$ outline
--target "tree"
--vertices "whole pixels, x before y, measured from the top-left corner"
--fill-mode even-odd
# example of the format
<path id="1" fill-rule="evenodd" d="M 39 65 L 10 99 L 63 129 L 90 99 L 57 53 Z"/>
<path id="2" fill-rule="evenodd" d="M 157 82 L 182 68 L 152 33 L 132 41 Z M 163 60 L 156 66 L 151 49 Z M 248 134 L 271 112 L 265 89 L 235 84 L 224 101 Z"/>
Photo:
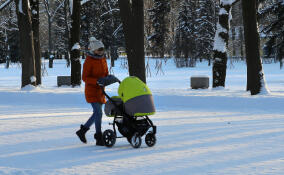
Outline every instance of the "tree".
<path id="1" fill-rule="evenodd" d="M 204 59 L 210 60 L 212 56 L 214 40 L 215 28 L 216 28 L 215 17 L 215 2 L 212 0 L 199 0 L 198 19 L 197 17 L 196 24 L 197 22 L 196 29 L 196 36 L 197 34 L 196 41 L 197 58 Z"/>
<path id="2" fill-rule="evenodd" d="M 229 35 L 230 19 L 229 19 L 231 8 L 233 4 L 236 1 L 226 0 L 221 0 L 220 3 L 220 8 L 218 20 L 216 33 L 215 34 L 213 52 L 213 81 L 212 86 L 213 84 L 213 88 L 218 87 L 220 86 L 225 87 L 226 74 L 227 62 L 227 54 Z"/>
<path id="3" fill-rule="evenodd" d="M 196 6 L 195 1 L 185 0 L 184 0 L 181 5 L 178 18 L 178 23 L 176 29 L 175 46 L 174 51 L 175 49 L 175 57 L 182 57 L 187 59 L 189 58 L 194 59 L 196 55 L 196 41 L 195 43 L 196 35 L 196 20 L 197 16 L 196 11 Z"/>
<path id="4" fill-rule="evenodd" d="M 16 7 L 17 11 L 20 40 L 21 57 L 22 67 L 22 83 L 21 87 L 23 87 L 27 85 L 36 85 L 36 79 L 35 62 L 35 58 L 33 40 L 32 24 L 31 13 L 29 8 L 29 4 L 28 0 L 21 0 L 20 4 L 19 2 L 20 0 L 16 0 Z"/>
<path id="5" fill-rule="evenodd" d="M 70 46 L 70 14 L 68 8 L 69 1 L 67 0 L 59 0 L 55 1 L 55 6 L 59 8 L 58 9 L 55 17 L 54 18 L 55 25 L 54 32 L 54 37 L 55 35 L 54 41 L 54 45 L 56 49 L 56 53 L 61 57 L 63 55 L 67 62 L 67 67 L 69 67 L 71 63 L 70 62 L 69 54 Z"/>
<path id="6" fill-rule="evenodd" d="M 242 0 L 243 20 L 244 25 L 245 47 L 246 52 L 247 72 L 247 90 L 251 92 L 251 95 L 255 95 L 260 93 L 262 89 L 266 88 L 265 87 L 264 76 L 262 68 L 261 60 L 259 50 L 259 34 L 258 32 L 256 11 L 257 7 L 256 0 L 252 0 L 248 1 L 246 0 Z"/>
<path id="7" fill-rule="evenodd" d="M 59 9 L 65 4 L 63 0 L 57 7 L 53 9 L 53 7 L 52 9 L 53 3 L 60 1 L 58 0 L 56 1 L 44 0 L 45 10 L 47 15 L 48 21 L 48 54 L 49 64 L 49 68 L 51 68 L 53 67 L 53 63 L 54 55 L 52 55 L 52 52 L 54 52 L 53 38 L 52 33 L 53 26 L 52 25 L 54 21 L 54 19 Z M 71 0 L 69 1 L 74 1 L 72 0 Z"/>
<path id="8" fill-rule="evenodd" d="M 49 64 L 49 68 L 52 68 L 53 66 L 53 58 L 51 57 L 51 53 L 53 49 L 52 46 L 52 18 L 53 14 L 52 16 L 50 1 L 48 0 L 44 0 L 44 3 L 46 12 L 48 19 L 48 54 Z"/>
<path id="9" fill-rule="evenodd" d="M 146 83 L 145 65 L 144 48 L 144 5 L 142 0 L 132 0 L 131 2 L 128 0 L 119 0 L 120 13 L 123 25 L 123 30 L 125 38 L 127 58 L 128 58 L 129 74 L 132 76 L 136 76 Z"/>
<path id="10" fill-rule="evenodd" d="M 264 4 L 264 3 L 269 0 L 262 0 L 264 5 L 263 4 L 264 7 L 260 10 L 259 17 L 262 19 L 266 21 L 266 23 L 263 30 L 262 31 L 266 34 L 266 38 L 268 39 L 265 46 L 265 51 L 267 51 L 267 55 L 270 56 L 274 54 L 277 60 L 281 62 L 284 57 L 284 5 L 283 1 L 279 0 L 277 1 L 273 1 L 272 4 L 268 5 Z M 269 20 L 266 19 L 267 16 L 269 16 Z"/>
<path id="11" fill-rule="evenodd" d="M 8 68 L 10 62 L 20 62 L 19 49 L 19 32 L 17 20 L 16 5 L 14 1 L 7 1 L 3 4 L 6 6 L 1 5 L 0 14 L 0 61 L 4 63 L 5 61 L 6 63 L 6 68 Z"/>
<path id="12" fill-rule="evenodd" d="M 41 52 L 39 35 L 40 31 L 39 30 L 39 0 L 29 0 L 31 8 L 32 26 L 33 35 L 34 47 L 35 58 L 36 76 L 36 85 L 38 85 L 42 83 L 41 80 Z"/>
<path id="13" fill-rule="evenodd" d="M 169 14 L 170 10 L 170 1 L 168 0 L 154 0 L 154 4 L 152 8 L 148 10 L 150 14 L 150 20 L 152 20 L 152 23 L 154 31 L 148 38 L 148 40 L 152 42 L 152 46 L 153 52 L 159 55 L 159 57 L 163 58 L 165 53 L 165 46 L 167 38 L 168 32 L 169 32 L 168 27 L 168 22 L 167 18 Z"/>
<path id="14" fill-rule="evenodd" d="M 80 39 L 80 14 L 81 4 L 80 0 L 70 0 L 73 1 L 71 6 L 70 7 L 72 23 L 71 24 L 71 31 L 70 46 L 72 46 L 71 51 L 71 84 L 73 87 L 82 85 L 81 84 L 81 69 L 80 54 L 80 50 L 75 47 L 77 45 L 79 45 Z"/>
<path id="15" fill-rule="evenodd" d="M 89 1 L 82 5 L 81 31 L 82 35 L 81 39 L 81 43 L 86 49 L 88 45 L 88 40 L 90 36 L 94 36 L 103 42 L 106 49 L 109 53 L 113 67 L 114 65 L 114 60 L 118 58 L 117 49 L 124 46 L 124 37 L 122 27 L 119 10 L 118 1 L 116 0 L 109 0 L 105 1 L 97 0 Z"/>
<path id="16" fill-rule="evenodd" d="M 120 12 L 117 0 L 110 0 L 106 1 L 102 1 L 102 11 L 103 12 L 100 16 L 102 24 L 101 27 L 101 38 L 107 50 L 109 50 L 112 64 L 112 66 L 114 66 L 114 62 L 118 57 L 118 48 L 123 46 L 124 38 L 123 32 L 122 29 L 121 20 L 119 17 L 119 12 Z"/>

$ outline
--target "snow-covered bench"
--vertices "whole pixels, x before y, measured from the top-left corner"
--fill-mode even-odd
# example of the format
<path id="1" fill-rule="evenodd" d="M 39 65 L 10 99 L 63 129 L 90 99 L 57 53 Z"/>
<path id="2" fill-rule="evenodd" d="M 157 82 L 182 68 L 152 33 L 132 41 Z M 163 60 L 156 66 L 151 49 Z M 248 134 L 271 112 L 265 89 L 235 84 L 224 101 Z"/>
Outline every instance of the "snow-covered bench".
<path id="1" fill-rule="evenodd" d="M 209 88 L 209 78 L 208 76 L 200 75 L 197 76 L 196 74 L 195 76 L 191 76 L 191 87 L 192 89 L 196 89 L 200 88 L 205 89 Z"/>
<path id="2" fill-rule="evenodd" d="M 68 86 L 72 85 L 71 84 L 71 76 L 57 76 L 57 85 L 58 87 L 63 85 Z"/>

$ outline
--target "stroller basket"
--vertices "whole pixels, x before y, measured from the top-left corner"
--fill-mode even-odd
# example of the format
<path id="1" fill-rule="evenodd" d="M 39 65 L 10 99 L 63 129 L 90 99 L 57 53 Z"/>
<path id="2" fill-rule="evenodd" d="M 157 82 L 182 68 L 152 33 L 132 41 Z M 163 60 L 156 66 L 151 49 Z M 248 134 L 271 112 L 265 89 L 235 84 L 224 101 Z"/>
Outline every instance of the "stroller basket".
<path id="1" fill-rule="evenodd" d="M 115 96 L 111 97 L 111 99 L 113 101 L 108 100 L 105 105 L 104 111 L 106 115 L 106 116 L 111 117 L 117 116 L 121 116 L 123 115 L 122 110 L 123 112 L 123 103 L 120 97 L 116 96 Z M 116 106 L 113 104 L 114 102 L 116 105 Z"/>

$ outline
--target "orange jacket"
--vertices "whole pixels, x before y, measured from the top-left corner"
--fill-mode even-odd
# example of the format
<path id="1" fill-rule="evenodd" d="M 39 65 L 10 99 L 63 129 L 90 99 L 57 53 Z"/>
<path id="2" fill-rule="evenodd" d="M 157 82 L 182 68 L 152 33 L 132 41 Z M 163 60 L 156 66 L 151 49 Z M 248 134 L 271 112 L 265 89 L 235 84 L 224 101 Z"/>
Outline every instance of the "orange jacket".
<path id="1" fill-rule="evenodd" d="M 90 103 L 97 102 L 102 103 L 106 103 L 106 100 L 104 95 L 102 91 L 100 86 L 97 85 L 97 80 L 102 77 L 104 77 L 108 75 L 108 69 L 106 59 L 105 57 L 101 58 L 94 58 L 88 55 L 84 63 L 83 68 L 82 79 L 85 83 L 85 97 L 87 102 Z"/>

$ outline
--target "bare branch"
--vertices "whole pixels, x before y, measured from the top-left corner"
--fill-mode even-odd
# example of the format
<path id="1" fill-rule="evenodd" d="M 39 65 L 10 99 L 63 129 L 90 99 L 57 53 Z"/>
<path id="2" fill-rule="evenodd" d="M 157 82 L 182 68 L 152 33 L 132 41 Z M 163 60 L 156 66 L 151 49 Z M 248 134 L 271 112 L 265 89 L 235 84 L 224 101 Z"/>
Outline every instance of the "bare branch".
<path id="1" fill-rule="evenodd" d="M 8 0 L 1 5 L 0 6 L 0 12 L 2 10 L 8 5 L 12 2 L 12 0 Z"/>

